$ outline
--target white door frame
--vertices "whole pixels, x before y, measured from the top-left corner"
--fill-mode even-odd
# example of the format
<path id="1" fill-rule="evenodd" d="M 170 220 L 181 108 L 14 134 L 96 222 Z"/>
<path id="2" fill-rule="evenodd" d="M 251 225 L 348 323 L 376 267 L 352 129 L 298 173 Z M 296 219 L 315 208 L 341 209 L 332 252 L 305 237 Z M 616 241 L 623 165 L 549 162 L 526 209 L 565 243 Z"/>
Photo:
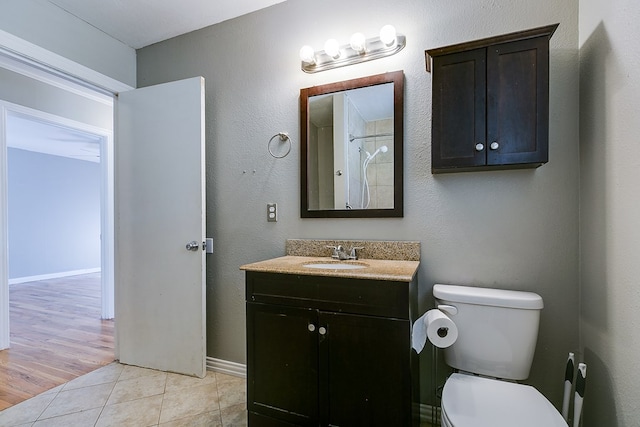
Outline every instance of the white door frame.
<path id="1" fill-rule="evenodd" d="M 101 316 L 105 319 L 110 319 L 114 317 L 114 198 L 113 130 L 101 128 L 30 108 L 0 100 L 0 206 L 0 263 L 0 297 L 0 349 L 9 348 L 9 299 L 8 276 L 8 229 L 7 206 L 8 195 L 7 188 L 7 144 L 6 125 L 8 117 L 13 114 L 30 117 L 35 120 L 75 129 L 97 135 L 101 137 L 101 235 L 101 289 L 102 299 Z"/>
<path id="2" fill-rule="evenodd" d="M 0 29 L 0 66 L 10 70 L 96 101 L 113 104 L 113 96 L 121 91 L 134 89 L 132 87 L 4 31 Z M 114 311 L 113 288 L 114 274 L 114 234 L 113 215 L 114 209 L 113 130 L 93 129 L 97 134 L 102 135 L 104 130 L 105 143 L 101 144 L 103 165 L 102 196 L 105 200 L 103 205 L 111 217 L 102 219 L 103 233 L 110 236 L 102 239 L 102 261 L 103 287 L 106 279 L 111 289 L 108 293 L 112 298 L 103 298 L 103 317 L 112 319 Z M 7 193 L 6 164 L 6 137 L 3 129 L 0 133 L 0 200 L 2 204 L 0 208 L 0 272 L 5 272 L 0 275 L 0 349 L 7 348 L 9 344 L 8 277 L 6 273 L 8 269 L 7 244 L 6 236 L 8 228 L 6 207 Z M 5 102 L 0 115 L 0 128 L 5 129 L 7 111 L 12 108 L 20 112 L 23 107 Z"/>

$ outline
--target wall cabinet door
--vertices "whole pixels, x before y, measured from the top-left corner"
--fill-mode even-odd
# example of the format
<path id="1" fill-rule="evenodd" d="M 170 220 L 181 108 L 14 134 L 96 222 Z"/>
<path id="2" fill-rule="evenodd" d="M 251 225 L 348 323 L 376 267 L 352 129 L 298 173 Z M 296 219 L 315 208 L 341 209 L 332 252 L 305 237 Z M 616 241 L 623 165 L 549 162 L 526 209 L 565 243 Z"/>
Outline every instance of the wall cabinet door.
<path id="1" fill-rule="evenodd" d="M 496 45 L 487 49 L 487 142 L 485 150 L 487 155 L 487 165 L 509 165 L 528 164 L 538 166 L 548 161 L 548 40 L 540 37 Z"/>
<path id="2" fill-rule="evenodd" d="M 481 166 L 486 165 L 486 113 L 486 49 L 478 49 L 434 58 L 432 110 L 432 168 L 436 169 Z"/>
<path id="3" fill-rule="evenodd" d="M 492 169 L 538 167 L 548 161 L 548 128 L 549 40 L 557 25 L 535 29 L 427 51 L 427 61 L 433 60 L 432 115 L 432 173 Z"/>

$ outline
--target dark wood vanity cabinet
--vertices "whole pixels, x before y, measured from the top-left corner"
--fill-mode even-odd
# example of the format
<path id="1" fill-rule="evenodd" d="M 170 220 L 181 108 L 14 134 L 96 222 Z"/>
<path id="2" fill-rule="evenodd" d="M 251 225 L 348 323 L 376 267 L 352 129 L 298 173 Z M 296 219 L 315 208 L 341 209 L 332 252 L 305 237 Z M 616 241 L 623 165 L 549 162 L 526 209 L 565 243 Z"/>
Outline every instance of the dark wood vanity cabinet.
<path id="1" fill-rule="evenodd" d="M 247 271 L 247 401 L 250 426 L 410 426 L 419 424 L 418 359 L 410 344 L 411 319 L 415 312 L 414 294 L 416 283 L 354 279 L 255 272 Z"/>
<path id="2" fill-rule="evenodd" d="M 432 70 L 432 173 L 476 170 L 537 167 L 548 162 L 549 71 L 549 40 L 558 24 L 426 51 L 427 68 Z"/>

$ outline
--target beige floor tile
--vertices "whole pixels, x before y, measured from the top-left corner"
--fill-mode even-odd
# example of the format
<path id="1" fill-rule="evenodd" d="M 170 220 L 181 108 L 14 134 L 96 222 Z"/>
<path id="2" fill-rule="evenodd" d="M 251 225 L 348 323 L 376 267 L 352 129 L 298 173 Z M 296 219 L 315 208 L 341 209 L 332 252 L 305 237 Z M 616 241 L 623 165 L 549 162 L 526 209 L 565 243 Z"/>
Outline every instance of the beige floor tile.
<path id="1" fill-rule="evenodd" d="M 236 376 L 217 372 L 211 372 L 211 374 L 215 374 L 218 385 L 224 385 L 228 383 L 234 383 L 241 382 L 246 384 L 246 379 L 241 377 Z"/>
<path id="2" fill-rule="evenodd" d="M 219 406 L 222 409 L 244 403 L 246 402 L 246 380 L 239 378 L 232 379 L 226 379 L 218 383 Z"/>
<path id="3" fill-rule="evenodd" d="M 120 365 L 123 366 L 123 370 L 118 380 L 127 380 L 155 374 L 159 371 L 151 369 L 138 367 L 131 365 Z"/>
<path id="4" fill-rule="evenodd" d="M 54 394 L 54 395 L 63 390 L 65 384 L 62 384 L 62 385 L 55 387 L 44 392 L 41 394 Z"/>
<path id="5" fill-rule="evenodd" d="M 113 384 L 101 384 L 67 391 L 63 390 L 56 394 L 53 400 L 38 420 L 55 417 L 88 410 L 104 406 L 113 388 Z"/>
<path id="6" fill-rule="evenodd" d="M 167 374 L 166 392 L 171 392 L 196 386 L 204 385 L 209 384 L 216 383 L 216 377 L 215 373 L 211 371 L 207 371 L 205 378 L 200 378 L 177 374 L 171 373 Z"/>
<path id="7" fill-rule="evenodd" d="M 219 410 L 217 388 L 215 383 L 213 383 L 182 390 L 176 391 L 165 394 L 160 419 L 160 423 L 165 423 L 183 418 L 217 410 Z"/>
<path id="8" fill-rule="evenodd" d="M 235 376 L 208 371 L 204 379 L 113 363 L 26 401 L 0 412 L 0 427 L 50 427 L 65 426 L 82 427 L 86 426 L 105 427 L 109 426 L 132 427 L 159 426 L 168 427 L 241 427 L 247 425 L 246 401 L 246 380 Z"/>
<path id="9" fill-rule="evenodd" d="M 223 426 L 220 414 L 220 411 L 213 411 L 198 415 L 184 418 L 172 421 L 165 423 L 159 424 L 159 427 L 221 427 Z"/>
<path id="10" fill-rule="evenodd" d="M 115 385 L 106 405 L 111 405 L 119 403 L 143 398 L 151 396 L 164 394 L 167 377 L 165 372 L 154 371 L 154 373 L 130 379 L 118 381 Z"/>
<path id="11" fill-rule="evenodd" d="M 158 424 L 163 398 L 161 394 L 140 399 L 116 404 L 105 407 L 94 427 L 139 427 L 154 426 Z"/>
<path id="12" fill-rule="evenodd" d="M 49 391 L 41 394 L 4 410 L 0 412 L 0 426 L 15 426 L 36 421 L 40 415 L 44 412 L 47 407 L 54 399 L 57 393 Z"/>
<path id="13" fill-rule="evenodd" d="M 70 381 L 62 386 L 64 390 L 70 390 L 89 386 L 116 382 L 124 369 L 123 365 L 117 363 L 113 363 L 81 376 Z"/>
<path id="14" fill-rule="evenodd" d="M 228 407 L 221 410 L 221 416 L 224 427 L 242 427 L 247 426 L 248 422 L 247 418 L 246 403 L 244 403 L 237 405 Z"/>
<path id="15" fill-rule="evenodd" d="M 33 424 L 33 427 L 58 427 L 81 426 L 93 426 L 101 412 L 102 408 L 97 408 L 89 410 L 70 414 L 52 418 L 44 419 Z"/>

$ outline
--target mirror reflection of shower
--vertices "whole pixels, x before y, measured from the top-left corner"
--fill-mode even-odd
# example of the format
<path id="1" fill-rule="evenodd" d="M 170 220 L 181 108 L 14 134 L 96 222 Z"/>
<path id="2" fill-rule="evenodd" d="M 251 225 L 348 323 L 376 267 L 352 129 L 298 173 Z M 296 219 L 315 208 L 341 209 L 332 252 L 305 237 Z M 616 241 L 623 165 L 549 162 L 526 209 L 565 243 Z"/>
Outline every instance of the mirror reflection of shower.
<path id="1" fill-rule="evenodd" d="M 370 194 L 370 190 L 367 175 L 367 168 L 369 164 L 379 152 L 386 153 L 388 150 L 388 146 L 384 145 L 379 148 L 372 154 L 366 151 L 366 157 L 363 162 L 362 171 L 363 179 L 361 200 L 362 202 L 362 208 L 365 209 L 369 207 L 371 200 Z M 365 195 L 365 190 L 366 192 L 366 198 Z"/>
<path id="2" fill-rule="evenodd" d="M 385 84 L 337 92 L 314 97 L 308 102 L 310 111 L 308 145 L 310 154 L 307 161 L 309 184 L 307 189 L 309 196 L 308 206 L 310 210 L 347 209 L 394 209 L 394 131 L 393 84 Z"/>
<path id="3" fill-rule="evenodd" d="M 347 176 L 343 183 L 345 190 L 341 195 L 350 209 L 386 209 L 393 208 L 394 200 L 394 183 L 393 154 L 394 138 L 393 85 L 380 85 L 349 91 L 345 94 L 341 108 L 334 109 L 333 123 L 338 132 L 334 133 L 334 143 L 340 139 L 346 144 L 343 153 Z"/>
<path id="4" fill-rule="evenodd" d="M 388 208 L 393 206 L 393 155 L 389 147 L 393 142 L 393 132 L 389 132 L 392 123 L 391 119 L 385 119 L 365 124 L 362 135 L 348 134 L 348 170 L 349 176 L 346 197 L 350 208 L 357 209 L 371 209 Z"/>

